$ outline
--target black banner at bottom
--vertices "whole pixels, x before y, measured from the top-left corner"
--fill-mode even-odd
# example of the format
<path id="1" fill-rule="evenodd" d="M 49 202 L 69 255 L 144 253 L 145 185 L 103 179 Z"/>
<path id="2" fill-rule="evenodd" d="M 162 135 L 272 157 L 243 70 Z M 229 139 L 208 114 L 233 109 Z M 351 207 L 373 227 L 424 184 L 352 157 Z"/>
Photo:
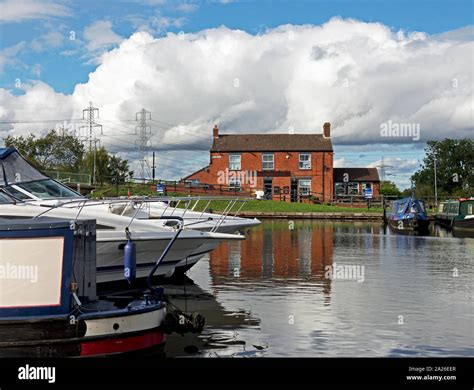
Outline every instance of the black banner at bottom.
<path id="1" fill-rule="evenodd" d="M 472 388 L 474 360 L 470 358 L 232 358 L 216 358 L 212 359 L 194 358 L 170 359 L 97 359 L 41 360 L 0 359 L 0 389 L 5 390 L 19 386 L 52 386 L 60 384 L 76 385 L 99 384 L 163 384 L 168 383 L 245 384 L 249 383 L 260 384 L 295 384 L 300 383 L 323 384 L 391 384 L 411 387 L 448 388 Z"/>

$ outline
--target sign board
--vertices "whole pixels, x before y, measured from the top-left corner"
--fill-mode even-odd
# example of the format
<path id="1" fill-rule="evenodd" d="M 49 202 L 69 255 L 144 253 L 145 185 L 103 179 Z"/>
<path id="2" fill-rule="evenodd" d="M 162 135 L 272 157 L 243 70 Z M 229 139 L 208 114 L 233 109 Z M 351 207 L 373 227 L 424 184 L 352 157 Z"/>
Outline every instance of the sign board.
<path id="1" fill-rule="evenodd" d="M 156 187 L 156 192 L 162 194 L 164 194 L 165 190 L 165 185 L 161 184 L 157 184 Z"/>
<path id="2" fill-rule="evenodd" d="M 367 199 L 372 199 L 373 197 L 373 193 L 372 188 L 365 188 L 364 191 L 364 198 Z"/>
<path id="3" fill-rule="evenodd" d="M 0 238 L 0 284 L 1 288 L 0 301 L 0 308 L 16 308 L 42 306 L 59 306 L 61 302 L 61 296 L 63 265 L 64 237 L 41 237 L 37 238 Z"/>

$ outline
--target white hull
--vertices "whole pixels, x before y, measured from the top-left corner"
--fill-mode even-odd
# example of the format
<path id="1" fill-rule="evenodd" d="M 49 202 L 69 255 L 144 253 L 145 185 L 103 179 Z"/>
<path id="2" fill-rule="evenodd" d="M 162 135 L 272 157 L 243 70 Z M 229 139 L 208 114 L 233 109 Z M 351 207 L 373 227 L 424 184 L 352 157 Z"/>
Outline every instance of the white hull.
<path id="1" fill-rule="evenodd" d="M 98 224 L 97 235 L 97 283 L 118 281 L 124 279 L 123 245 L 128 241 L 124 229 L 130 223 L 130 218 L 105 213 L 102 207 L 95 206 L 84 209 L 81 214 L 81 219 L 96 219 Z M 142 278 L 147 276 L 177 231 L 159 226 L 151 220 L 135 220 L 130 227 L 131 238 L 136 243 L 137 259 L 137 277 Z M 184 229 L 167 255 L 160 264 L 155 275 L 160 276 L 171 276 L 174 272 L 176 265 L 193 255 L 201 253 L 202 249 L 211 250 L 217 246 L 220 242 L 228 240 L 243 239 L 243 236 L 199 231 Z M 0 205 L 0 216 L 11 217 L 34 217 L 46 209 L 30 204 L 19 204 L 17 205 Z M 74 220 L 77 214 L 77 208 L 58 207 L 47 213 L 48 216 Z M 108 229 L 101 229 L 100 225 L 106 225 L 114 228 Z"/>

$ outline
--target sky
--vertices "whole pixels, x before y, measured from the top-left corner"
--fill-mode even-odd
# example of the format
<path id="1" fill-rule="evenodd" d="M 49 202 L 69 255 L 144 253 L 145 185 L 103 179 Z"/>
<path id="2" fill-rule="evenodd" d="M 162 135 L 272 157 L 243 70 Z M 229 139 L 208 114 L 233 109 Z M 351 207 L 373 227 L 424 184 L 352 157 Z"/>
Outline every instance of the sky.
<path id="1" fill-rule="evenodd" d="M 85 137 L 82 116 L 90 101 L 99 110 L 98 127 L 95 136 L 111 151 L 131 160 L 136 170 L 136 113 L 143 108 L 151 113 L 148 149 L 157 151 L 158 172 L 164 179 L 178 179 L 207 164 L 213 124 L 218 124 L 221 133 L 321 133 L 323 122 L 331 122 L 336 166 L 385 166 L 386 179 L 395 181 L 402 189 L 410 185 L 410 176 L 421 164 L 427 139 L 473 137 L 473 76 L 474 34 L 472 1 L 415 1 L 338 0 L 328 1 L 136 0 L 95 1 L 51 0 L 0 0 L 0 138 L 33 132 L 40 135 L 52 128 L 61 128 Z"/>

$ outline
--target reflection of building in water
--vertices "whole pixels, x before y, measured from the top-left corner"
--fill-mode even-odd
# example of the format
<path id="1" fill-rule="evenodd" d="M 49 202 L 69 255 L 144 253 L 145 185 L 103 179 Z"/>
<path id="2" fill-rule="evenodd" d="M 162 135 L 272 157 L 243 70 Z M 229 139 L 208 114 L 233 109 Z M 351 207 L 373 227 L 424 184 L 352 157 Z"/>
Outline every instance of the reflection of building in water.
<path id="1" fill-rule="evenodd" d="M 294 221 L 294 226 L 289 225 L 288 221 L 271 221 L 251 230 L 245 241 L 222 244 L 210 254 L 210 262 L 211 274 L 215 283 L 224 283 L 232 281 L 236 278 L 247 279 L 264 279 L 278 281 L 286 281 L 290 279 L 317 279 L 323 282 L 325 290 L 330 288 L 330 281 L 324 277 L 325 271 L 325 266 L 332 265 L 333 257 L 333 224 L 325 224 L 312 221 Z"/>

